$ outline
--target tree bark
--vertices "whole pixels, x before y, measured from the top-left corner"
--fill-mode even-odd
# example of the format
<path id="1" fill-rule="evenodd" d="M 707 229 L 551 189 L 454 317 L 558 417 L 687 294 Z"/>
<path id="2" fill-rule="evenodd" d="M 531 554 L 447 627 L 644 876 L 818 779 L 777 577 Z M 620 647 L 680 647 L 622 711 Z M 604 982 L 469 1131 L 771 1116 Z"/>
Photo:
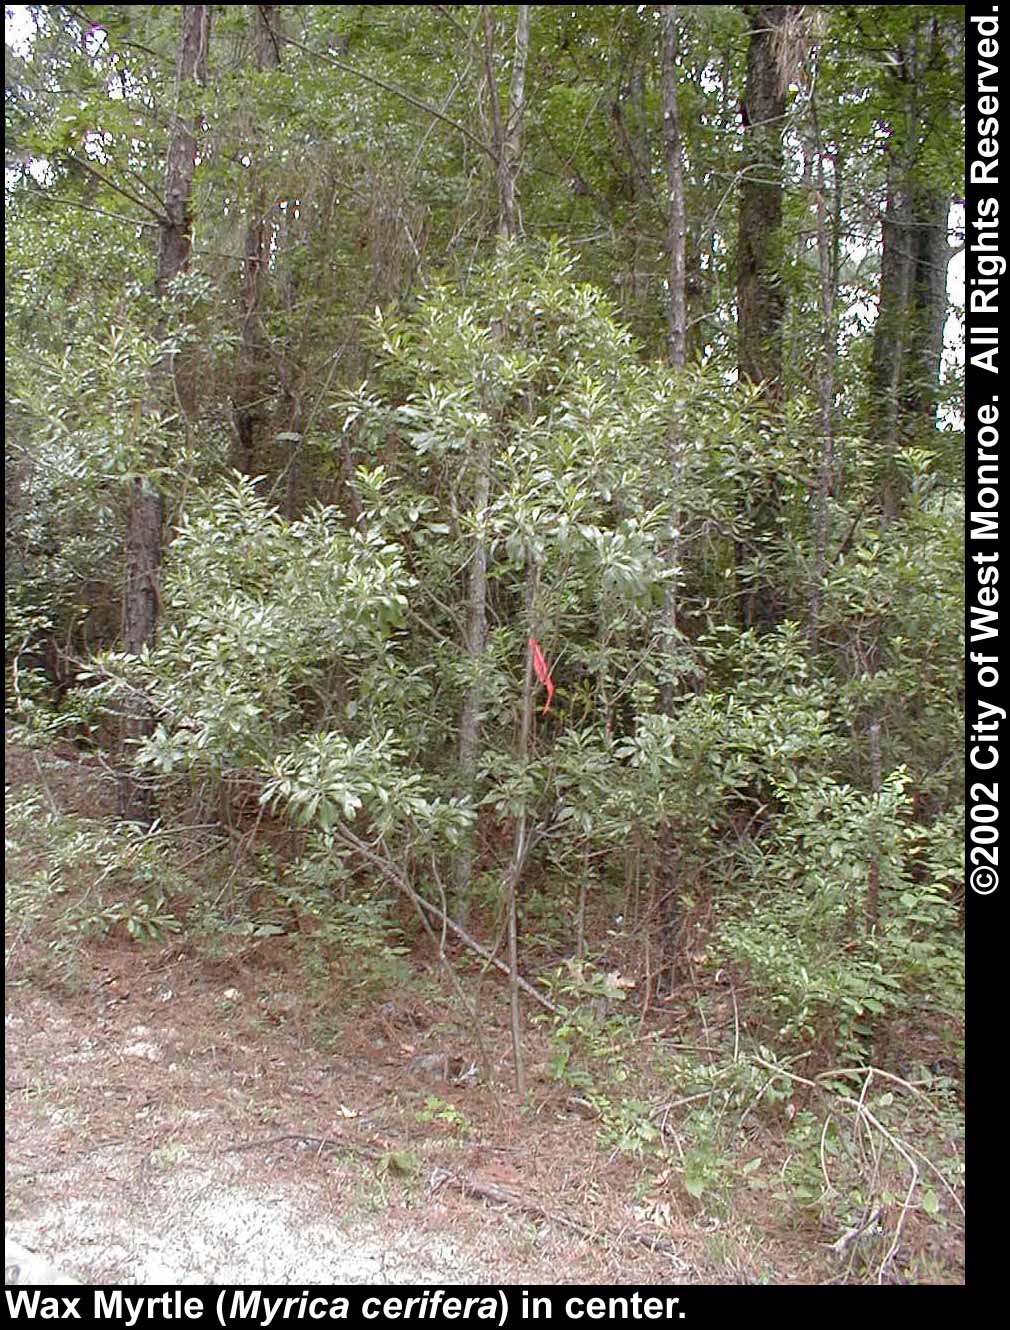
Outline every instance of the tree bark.
<path id="1" fill-rule="evenodd" d="M 673 370 L 683 369 L 686 357 L 686 283 L 685 240 L 686 234 L 682 144 L 679 113 L 676 62 L 678 46 L 678 6 L 665 4 L 662 8 L 662 97 L 663 137 L 667 182 L 667 213 L 665 237 L 667 256 L 667 362 Z M 667 433 L 667 460 L 671 495 L 670 534 L 664 550 L 665 561 L 672 570 L 679 560 L 679 510 L 677 495 L 680 479 L 681 442 L 679 423 L 672 413 Z M 664 628 L 670 677 L 661 694 L 662 709 L 669 714 L 672 696 L 673 659 L 676 654 L 677 618 L 677 588 L 671 579 L 664 595 Z"/>
<path id="2" fill-rule="evenodd" d="M 521 161 L 525 104 L 525 79 L 529 48 L 529 5 L 519 5 L 517 9 L 516 30 L 502 156 L 499 168 L 499 186 L 501 203 L 502 233 L 509 239 L 515 239 L 520 231 L 517 192 L 517 184 Z"/>
<path id="3" fill-rule="evenodd" d="M 949 199 L 946 193 L 917 188 L 913 194 L 913 244 L 910 280 L 910 331 L 905 380 L 902 393 L 902 413 L 912 429 L 916 427 L 935 428 L 944 331 L 948 305 L 947 274 L 950 256 L 947 234 Z"/>
<path id="4" fill-rule="evenodd" d="M 186 267 L 192 244 L 191 198 L 197 151 L 196 122 L 184 107 L 187 85 L 205 81 L 210 27 L 210 6 L 183 4 L 177 65 L 176 104 L 170 123 L 165 172 L 165 211 L 160 223 L 155 283 L 158 300 L 163 302 L 172 281 Z M 158 578 L 162 551 L 164 503 L 153 477 L 139 474 L 132 482 L 127 522 L 123 628 L 124 650 L 133 656 L 154 645 L 160 613 Z M 121 730 L 121 764 L 117 793 L 120 816 L 149 826 L 156 812 L 152 790 L 138 779 L 130 761 L 130 750 L 154 731 L 154 718 L 146 701 L 136 696 L 128 703 Z M 187 426 L 195 410 L 195 378 L 187 358 L 167 350 L 156 367 L 152 384 L 152 410 L 181 416 Z M 162 342 L 168 336 L 168 322 L 163 303 L 157 331 Z"/>
<path id="5" fill-rule="evenodd" d="M 529 849 L 528 812 L 524 806 L 515 823 L 513 861 L 507 876 L 505 907 L 506 911 L 510 1006 L 510 1023 L 516 1092 L 522 1097 L 526 1092 L 526 1077 L 521 1038 L 521 1011 L 519 993 L 518 936 L 518 890 Z M 531 636 L 535 632 L 534 611 L 539 571 L 531 555 L 527 551 L 524 595 L 527 641 L 517 754 L 521 763 L 529 762 L 533 722 L 533 650 Z"/>
<path id="6" fill-rule="evenodd" d="M 657 203 L 651 176 L 651 138 L 647 119 L 645 63 L 647 58 L 641 48 L 643 35 L 649 31 L 645 24 L 634 24 L 632 30 L 634 37 L 627 56 L 628 68 L 619 70 L 619 84 L 610 110 L 615 133 L 615 150 L 618 164 L 622 169 L 630 215 L 627 225 L 630 234 L 631 254 L 626 274 L 622 272 L 619 281 L 626 294 L 622 300 L 622 309 L 628 322 L 648 337 L 652 330 L 653 312 L 650 308 L 651 273 L 655 243 L 648 224 L 652 208 Z"/>
<path id="7" fill-rule="evenodd" d="M 517 10 L 515 40 L 507 107 L 503 117 L 494 69 L 494 24 L 490 5 L 481 7 L 484 36 L 485 79 L 493 142 L 498 200 L 498 231 L 506 240 L 515 240 L 520 230 L 517 191 L 517 183 L 521 157 L 523 124 L 525 105 L 525 80 L 529 46 L 529 5 L 518 5 Z"/>
<path id="8" fill-rule="evenodd" d="M 241 341 L 236 369 L 233 418 L 236 438 L 235 465 L 246 475 L 255 475 L 261 462 L 262 409 L 265 350 L 263 342 L 262 309 L 269 258 L 271 232 L 266 191 L 260 175 L 260 163 L 254 160 L 250 168 L 252 175 L 250 216 L 246 228 L 240 287 Z M 254 63 L 257 73 L 277 69 L 280 64 L 277 5 L 251 6 L 254 38 Z M 250 136 L 255 140 L 257 129 L 250 123 Z"/>
<path id="9" fill-rule="evenodd" d="M 762 5 L 745 7 L 750 23 L 745 89 L 741 110 L 744 130 L 738 217 L 737 273 L 738 370 L 740 378 L 760 387 L 771 406 L 781 401 L 783 389 L 783 331 L 785 296 L 781 280 L 783 195 L 783 134 L 786 100 L 780 53 L 783 28 L 795 16 L 796 6 Z M 750 575 L 749 585 L 744 585 L 744 565 L 760 553 L 778 526 L 779 497 L 771 481 L 763 491 L 740 496 L 741 532 L 735 547 L 741 628 L 772 627 L 780 614 L 776 592 L 767 580 Z"/>
<path id="10" fill-rule="evenodd" d="M 874 329 L 870 366 L 871 436 L 882 457 L 881 504 L 885 521 L 896 517 L 900 506 L 895 457 L 899 444 L 899 396 L 913 262 L 911 207 L 905 180 L 905 168 L 894 161 L 893 154 L 888 161 L 888 184 L 882 226 L 881 270 L 877 314 Z"/>
<path id="11" fill-rule="evenodd" d="M 777 47 L 781 31 L 795 7 L 774 5 L 747 6 L 750 27 L 744 100 L 741 108 L 744 128 L 739 205 L 737 259 L 738 365 L 741 378 L 763 386 L 770 400 L 778 401 L 782 393 L 782 356 L 785 301 L 780 272 L 782 253 L 783 161 L 782 141 L 786 100 Z"/>
<path id="12" fill-rule="evenodd" d="M 882 223 L 882 255 L 878 309 L 871 355 L 869 421 L 871 438 L 879 454 L 881 519 L 885 526 L 901 515 L 907 498 L 907 481 L 898 464 L 898 451 L 921 431 L 935 428 L 945 319 L 947 311 L 947 271 L 951 254 L 946 237 L 950 196 L 922 184 L 924 147 L 929 138 L 928 109 L 920 95 L 920 84 L 930 71 L 944 66 L 949 58 L 947 39 L 935 15 L 929 19 L 929 32 L 919 27 L 911 33 L 905 47 L 895 52 L 893 68 L 898 106 L 887 147 L 887 192 Z"/>
<path id="13" fill-rule="evenodd" d="M 878 931 L 880 904 L 879 900 L 881 868 L 879 850 L 874 843 L 870 848 L 870 854 L 867 869 L 867 887 L 865 907 L 865 931 L 868 938 Z M 871 792 L 878 800 L 882 789 L 881 725 L 878 719 L 873 718 L 868 727 L 868 741 L 870 764 Z M 879 813 L 875 808 L 875 818 Z"/>
<path id="14" fill-rule="evenodd" d="M 889 193 L 883 224 L 883 255 L 880 291 L 871 365 L 871 434 L 881 453 L 881 507 L 885 523 L 899 517 L 907 495 L 907 485 L 897 466 L 897 453 L 919 430 L 935 428 L 944 330 L 947 311 L 947 271 L 950 253 L 947 241 L 948 198 L 946 194 L 903 186 L 898 188 L 899 202 Z"/>
<path id="15" fill-rule="evenodd" d="M 181 34 L 177 66 L 176 103 L 170 124 L 165 177 L 165 215 L 160 228 L 156 281 L 157 295 L 163 299 L 169 284 L 187 266 L 192 244 L 192 188 L 197 156 L 197 120 L 185 112 L 186 85 L 195 82 L 205 85 L 210 31 L 210 5 L 182 5 L 181 10 Z"/>
<path id="16" fill-rule="evenodd" d="M 678 101 L 676 61 L 678 50 L 678 5 L 663 5 L 662 10 L 662 94 L 663 136 L 667 181 L 666 245 L 668 270 L 667 327 L 667 361 L 674 369 L 683 367 L 686 356 L 686 279 L 685 243 L 686 231 L 682 144 Z"/>

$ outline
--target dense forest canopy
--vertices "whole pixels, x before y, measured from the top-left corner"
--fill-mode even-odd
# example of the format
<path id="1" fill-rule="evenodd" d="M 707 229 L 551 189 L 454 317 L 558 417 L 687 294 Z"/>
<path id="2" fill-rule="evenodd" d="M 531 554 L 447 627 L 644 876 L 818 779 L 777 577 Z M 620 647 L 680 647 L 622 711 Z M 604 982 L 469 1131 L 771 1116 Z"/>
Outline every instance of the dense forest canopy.
<path id="1" fill-rule="evenodd" d="M 908 1080 L 922 1047 L 960 1064 L 962 999 L 963 335 L 955 268 L 962 238 L 964 8 L 944 5 L 466 6 L 31 5 L 9 10 L 6 55 L 6 648 L 9 719 L 37 744 L 63 736 L 109 757 L 122 821 L 90 830 L 132 883 L 128 925 L 158 938 L 210 913 L 223 931 L 310 918 L 351 995 L 400 981 L 407 947 L 438 934 L 442 956 L 490 955 L 503 973 L 516 1089 L 530 1088 L 523 1048 L 530 1014 L 567 1012 L 558 1076 L 591 1050 L 600 1011 L 635 1030 L 733 994 L 725 1093 L 743 1093 L 740 1038 L 771 1068 L 877 1067 Z M 201 827 L 242 887 L 228 899 L 169 865 L 161 831 Z"/>

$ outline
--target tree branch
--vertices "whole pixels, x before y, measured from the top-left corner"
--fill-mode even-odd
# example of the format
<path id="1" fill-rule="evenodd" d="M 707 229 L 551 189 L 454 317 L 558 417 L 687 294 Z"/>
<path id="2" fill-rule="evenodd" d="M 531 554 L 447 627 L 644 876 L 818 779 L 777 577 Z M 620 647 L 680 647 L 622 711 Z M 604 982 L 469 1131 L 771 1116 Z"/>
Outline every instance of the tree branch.
<path id="1" fill-rule="evenodd" d="M 66 155 L 68 160 L 87 174 L 95 179 L 102 185 L 121 195 L 129 201 L 140 207 L 156 220 L 159 225 L 163 225 L 166 219 L 162 213 L 124 187 L 110 179 L 82 160 L 73 153 L 68 151 Z"/>
<path id="2" fill-rule="evenodd" d="M 497 157 L 490 146 L 463 125 L 449 117 L 430 103 L 408 91 L 377 76 L 355 67 L 349 63 L 329 54 L 315 50 L 291 37 L 281 36 L 283 42 L 318 60 L 388 92 L 454 129 L 481 151 L 485 153 L 497 164 Z"/>
<path id="3" fill-rule="evenodd" d="M 149 229 L 158 229 L 159 223 L 115 213 L 62 196 L 50 194 L 43 190 L 35 187 L 29 187 L 28 192 L 44 200 L 87 211 L 114 220 Z"/>

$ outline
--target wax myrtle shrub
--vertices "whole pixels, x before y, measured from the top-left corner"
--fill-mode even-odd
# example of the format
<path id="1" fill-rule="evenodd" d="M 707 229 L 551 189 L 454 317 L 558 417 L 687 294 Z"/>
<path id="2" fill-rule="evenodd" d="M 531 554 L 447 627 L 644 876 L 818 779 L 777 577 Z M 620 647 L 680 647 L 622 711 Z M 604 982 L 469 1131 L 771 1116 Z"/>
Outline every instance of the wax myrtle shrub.
<path id="1" fill-rule="evenodd" d="M 435 285 L 411 313 L 379 319 L 373 333 L 383 360 L 379 382 L 335 404 L 346 434 L 381 457 L 381 469 L 358 471 L 366 524 L 381 505 L 384 523 L 399 523 L 416 583 L 410 602 L 412 620 L 428 654 L 435 701 L 430 720 L 431 760 L 444 780 L 482 813 L 482 833 L 523 816 L 545 818 L 554 802 L 549 773 L 553 745 L 577 717 L 588 733 L 605 726 L 621 681 L 620 661 L 638 653 L 666 575 L 658 552 L 666 526 L 661 492 L 655 484 L 670 390 L 654 369 L 640 365 L 632 342 L 598 292 L 572 282 L 570 260 L 556 249 L 535 260 L 509 251 L 461 290 Z M 527 638 L 533 635 L 552 659 L 562 650 L 567 669 L 549 713 L 538 712 L 525 750 L 515 743 Z M 477 846 L 477 877 L 462 888 L 493 900 L 502 874 L 491 834 Z"/>
<path id="2" fill-rule="evenodd" d="M 466 817 L 452 800 L 441 799 L 418 767 L 415 734 L 401 722 L 404 712 L 423 711 L 427 692 L 424 680 L 395 650 L 410 581 L 400 549 L 375 528 L 348 531 L 335 510 L 316 507 L 296 522 L 285 519 L 244 477 L 234 477 L 192 501 L 181 521 L 164 570 L 165 621 L 156 648 L 136 659 L 108 652 L 102 659 L 103 691 L 113 697 L 127 688 L 140 689 L 153 706 L 158 724 L 136 760 L 167 793 L 173 785 L 213 809 L 239 791 L 252 800 L 254 818 L 275 810 L 306 830 L 304 852 L 273 895 L 305 919 L 322 921 L 317 947 L 327 951 L 355 927 L 378 948 L 389 947 L 365 898 L 351 904 L 342 898 L 348 847 L 334 840 L 334 827 L 362 819 L 390 857 L 409 859 L 413 845 L 435 846 Z M 345 962 L 355 949 L 340 947 Z"/>
<path id="3" fill-rule="evenodd" d="M 858 1052 L 896 1015 L 929 1000 L 957 1006 L 956 856 L 946 835 L 958 775 L 948 758 L 957 721 L 956 535 L 928 488 L 900 522 L 858 530 L 828 571 L 817 634 L 789 619 L 768 633 L 733 627 L 736 492 L 754 469 L 782 471 L 780 533 L 753 554 L 765 583 L 780 571 L 783 603 L 804 611 L 802 485 L 811 468 L 801 406 L 776 421 L 747 388 L 728 390 L 717 373 L 671 372 L 643 361 L 603 296 L 573 280 L 571 261 L 559 247 L 532 256 L 509 248 L 467 282 L 430 284 L 410 307 L 374 317 L 375 374 L 355 392 L 335 392 L 311 446 L 321 476 L 332 470 L 353 493 L 351 509 L 314 504 L 298 518 L 283 516 L 265 483 L 203 467 L 198 484 L 176 486 L 178 514 L 163 565 L 159 640 L 137 658 L 106 652 L 95 669 L 91 703 L 139 690 L 158 722 L 135 760 L 168 801 L 185 796 L 215 816 L 242 795 L 251 827 L 278 816 L 295 830 L 280 860 L 259 868 L 283 908 L 310 922 L 320 957 L 357 956 L 356 975 L 395 973 L 404 939 L 392 905 L 407 888 L 448 909 L 459 847 L 472 846 L 471 901 L 496 915 L 520 819 L 530 828 L 520 861 L 524 937 L 622 977 L 598 939 L 635 973 L 648 928 L 648 887 L 628 879 L 629 846 L 649 873 L 658 828 L 675 827 L 687 948 L 696 979 L 731 966 L 756 1033 L 789 1049 Z M 137 400 L 100 392 L 103 374 L 135 382 L 145 369 L 82 364 L 77 374 L 109 414 L 104 446 L 85 449 L 89 493 L 115 493 L 115 478 L 162 444 L 130 433 Z M 548 711 L 538 691 L 525 747 L 520 743 L 525 645 L 532 635 L 544 646 L 557 690 Z M 69 409 L 49 428 L 64 452 L 82 425 Z M 123 339 L 115 355 L 154 358 L 157 349 Z M 467 767 L 460 733 L 475 720 L 476 759 Z M 662 622 L 673 589 L 680 625 L 672 642 Z M 617 930 L 592 925 L 620 916 Z"/>
<path id="4" fill-rule="evenodd" d="M 557 247 L 537 259 L 508 251 L 461 290 L 434 286 L 411 314 L 378 319 L 374 334 L 382 359 L 381 388 L 371 384 L 336 404 L 346 436 L 381 459 L 379 467 L 357 472 L 365 522 L 372 509 L 401 528 L 417 580 L 410 610 L 433 655 L 437 698 L 431 727 L 441 726 L 440 770 L 499 826 L 529 813 L 545 821 L 537 859 L 564 876 L 562 863 L 627 842 L 628 818 L 614 823 L 592 792 L 611 785 L 625 768 L 614 744 L 653 709 L 664 663 L 657 618 L 671 584 L 683 577 L 671 550 L 689 529 L 693 553 L 718 592 L 724 587 L 718 546 L 732 530 L 732 497 L 719 482 L 726 459 L 746 434 L 747 404 L 706 375 L 675 376 L 643 361 L 600 293 L 572 281 L 572 261 Z M 533 634 L 557 663 L 554 704 L 534 717 L 532 743 L 522 752 L 515 743 L 526 636 Z M 460 737 L 475 690 L 479 697 L 479 763 L 466 770 Z M 493 893 L 501 865 L 489 862 L 489 839 L 478 855 Z M 669 464 L 670 435 L 675 419 L 679 427 L 677 466 Z M 474 617 L 473 568 L 478 559 L 483 570 Z"/>

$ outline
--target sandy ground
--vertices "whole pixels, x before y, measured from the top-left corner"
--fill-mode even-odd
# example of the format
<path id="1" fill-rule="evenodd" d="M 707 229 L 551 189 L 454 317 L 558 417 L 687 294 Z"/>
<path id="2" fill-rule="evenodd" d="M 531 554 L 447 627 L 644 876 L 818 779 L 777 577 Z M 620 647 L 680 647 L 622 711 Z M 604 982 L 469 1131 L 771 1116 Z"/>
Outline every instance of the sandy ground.
<path id="1" fill-rule="evenodd" d="M 320 1054 L 304 1040 L 296 1022 L 263 1025 L 256 975 L 222 986 L 192 968 L 184 954 L 151 974 L 143 952 L 123 946 L 92 958 L 93 977 L 73 999 L 14 987 L 7 1002 L 6 1234 L 71 1277 L 94 1283 L 447 1284 L 683 1281 L 684 1263 L 609 1239 L 615 1217 L 627 1226 L 634 1214 L 584 1162 L 592 1156 L 592 1127 L 550 1105 L 526 1124 L 491 1112 L 485 1092 L 409 1074 L 411 1044 L 395 1044 L 366 1023 L 357 1025 L 358 1048 L 345 1057 Z M 507 1188 L 594 1227 L 594 1188 L 598 1193 L 599 1240 L 432 1184 L 446 1166 L 486 1186 Z M 429 1121 L 432 1100 L 451 1122 Z"/>

